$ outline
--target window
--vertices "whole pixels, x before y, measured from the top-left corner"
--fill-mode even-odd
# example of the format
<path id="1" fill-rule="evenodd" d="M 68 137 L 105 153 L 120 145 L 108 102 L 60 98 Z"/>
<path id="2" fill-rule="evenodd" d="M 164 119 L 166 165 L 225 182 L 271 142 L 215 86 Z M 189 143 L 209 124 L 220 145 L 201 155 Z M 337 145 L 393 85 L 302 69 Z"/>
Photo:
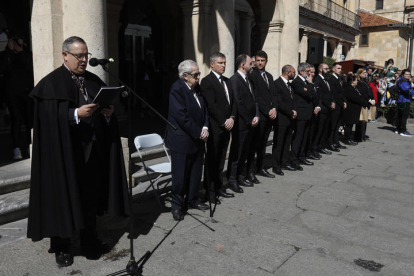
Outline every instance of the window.
<path id="1" fill-rule="evenodd" d="M 383 9 L 383 5 L 384 1 L 382 0 L 376 0 L 376 10 L 380 10 Z"/>
<path id="2" fill-rule="evenodd" d="M 359 46 L 368 46 L 368 34 L 360 34 L 360 39 Z"/>

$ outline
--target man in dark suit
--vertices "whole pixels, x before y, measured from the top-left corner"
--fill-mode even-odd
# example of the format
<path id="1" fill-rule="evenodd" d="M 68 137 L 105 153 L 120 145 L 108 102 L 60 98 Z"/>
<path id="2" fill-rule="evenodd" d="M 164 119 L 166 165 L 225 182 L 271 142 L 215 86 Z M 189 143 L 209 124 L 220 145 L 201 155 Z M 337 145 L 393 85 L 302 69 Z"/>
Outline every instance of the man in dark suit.
<path id="1" fill-rule="evenodd" d="M 209 134 L 208 127 L 209 119 L 207 109 L 203 98 L 200 94 L 200 88 L 198 84 L 200 74 L 198 66 L 193 60 L 184 60 L 178 67 L 180 79 L 173 84 L 170 91 L 169 102 L 169 115 L 168 120 L 178 128 L 175 130 L 168 125 L 165 136 L 165 144 L 170 149 L 172 166 L 172 215 L 175 220 L 182 220 L 187 206 L 201 210 L 205 210 L 210 207 L 198 200 L 198 193 L 201 180 L 205 142 L 208 138 Z"/>
<path id="2" fill-rule="evenodd" d="M 274 132 L 274 141 L 272 149 L 273 167 L 273 172 L 279 175 L 284 175 L 281 169 L 285 169 L 293 171 L 303 169 L 299 166 L 292 166 L 289 154 L 292 137 L 293 126 L 296 122 L 295 120 L 297 117 L 296 104 L 293 97 L 293 90 L 289 81 L 294 79 L 296 72 L 295 68 L 289 64 L 282 67 L 282 74 L 274 83 L 277 93 L 279 108 L 279 112 L 277 122 L 277 128 Z"/>
<path id="3" fill-rule="evenodd" d="M 321 111 L 319 113 L 319 119 L 317 125 L 317 131 L 312 147 L 312 151 L 326 154 L 333 154 L 325 149 L 328 143 L 327 138 L 327 125 L 330 113 L 329 112 L 335 108 L 335 102 L 332 94 L 330 90 L 330 87 L 327 81 L 329 69 L 329 65 L 323 63 L 318 66 L 319 75 L 315 77 L 314 82 L 316 88 L 318 92 L 318 95 L 322 103 L 321 107 Z"/>
<path id="4" fill-rule="evenodd" d="M 237 111 L 237 107 L 233 99 L 234 94 L 230 80 L 223 76 L 226 66 L 226 58 L 223 53 L 216 52 L 211 55 L 210 59 L 211 73 L 202 79 L 201 83 L 202 93 L 206 101 L 209 114 L 210 126 L 210 138 L 207 144 L 208 177 L 204 179 L 209 179 L 209 183 L 205 182 L 206 196 L 210 194 L 209 202 L 221 204 L 217 197 L 220 196 L 227 198 L 235 196 L 231 193 L 227 193 L 222 181 L 222 176 L 228 145 L 230 138 L 230 132 L 234 126 L 234 122 Z M 244 191 L 237 185 L 231 185 L 228 187 L 235 192 L 241 193 Z"/>
<path id="5" fill-rule="evenodd" d="M 341 74 L 342 70 L 342 65 L 339 63 L 334 63 L 332 67 L 333 74 L 328 81 L 329 84 L 336 103 L 335 108 L 331 112 L 331 121 L 328 138 L 329 145 L 328 148 L 333 151 L 340 151 L 338 150 L 347 148 L 343 146 L 339 143 L 338 131 L 340 123 L 340 119 L 342 111 L 347 108 L 346 97 L 345 99 L 343 88 L 339 78 Z"/>
<path id="6" fill-rule="evenodd" d="M 298 76 L 292 81 L 292 85 L 294 93 L 294 100 L 296 104 L 298 113 L 294 127 L 294 135 L 292 140 L 291 153 L 291 158 L 292 164 L 295 168 L 300 170 L 300 164 L 307 165 L 313 165 L 313 163 L 307 160 L 304 155 L 305 148 L 307 139 L 308 139 L 310 122 L 314 110 L 313 106 L 312 97 L 312 91 L 308 84 L 307 77 L 308 77 L 311 65 L 307 63 L 301 63 L 298 67 Z"/>
<path id="7" fill-rule="evenodd" d="M 306 69 L 309 70 L 309 74 L 307 78 L 308 87 L 308 91 L 310 91 L 312 95 L 312 99 L 313 113 L 311 117 L 309 129 L 309 133 L 308 138 L 305 143 L 305 150 L 303 154 L 301 154 L 300 159 L 306 159 L 306 158 L 315 160 L 319 160 L 322 156 L 317 152 L 312 150 L 313 142 L 317 133 L 317 128 L 319 117 L 318 115 L 321 109 L 322 103 L 320 98 L 319 98 L 317 90 L 314 84 L 315 72 L 315 67 L 311 65 L 311 66 Z"/>
<path id="8" fill-rule="evenodd" d="M 259 107 L 260 115 L 258 127 L 255 130 L 253 136 L 254 146 L 257 154 L 256 165 L 256 170 L 254 170 L 256 174 L 265 177 L 274 178 L 275 176 L 267 171 L 264 167 L 264 162 L 267 143 L 270 132 L 277 116 L 277 108 L 278 106 L 276 92 L 273 82 L 273 76 L 265 70 L 268 59 L 266 52 L 260 51 L 255 54 L 255 62 L 256 66 L 249 75 L 249 78 L 253 83 L 256 95 L 256 99 Z M 253 183 L 260 183 L 254 175 L 255 174 L 249 174 L 249 180 Z"/>
<path id="9" fill-rule="evenodd" d="M 234 93 L 234 100 L 237 105 L 237 113 L 236 122 L 232 132 L 232 140 L 227 171 L 227 175 L 230 185 L 234 185 L 251 186 L 245 183 L 252 163 L 254 159 L 254 149 L 251 145 L 254 127 L 256 127 L 259 121 L 259 110 L 255 98 L 252 84 L 250 82 L 247 76 L 251 69 L 252 61 L 248 55 L 242 54 L 236 60 L 237 71 L 230 79 Z"/>

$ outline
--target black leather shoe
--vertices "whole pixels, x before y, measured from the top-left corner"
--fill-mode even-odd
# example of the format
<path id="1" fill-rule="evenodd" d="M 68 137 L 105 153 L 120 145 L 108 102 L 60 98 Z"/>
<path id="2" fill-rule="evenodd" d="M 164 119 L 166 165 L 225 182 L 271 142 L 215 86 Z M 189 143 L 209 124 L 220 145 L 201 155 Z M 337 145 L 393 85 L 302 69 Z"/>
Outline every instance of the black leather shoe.
<path id="1" fill-rule="evenodd" d="M 219 189 L 217 193 L 218 193 L 218 195 L 224 198 L 230 198 L 234 197 L 234 194 L 232 193 L 227 193 L 225 189 Z"/>
<path id="2" fill-rule="evenodd" d="M 333 146 L 339 149 L 346 149 L 346 147 L 341 145 L 342 144 L 337 143 L 339 144 L 333 144 Z"/>
<path id="3" fill-rule="evenodd" d="M 174 220 L 178 221 L 183 220 L 184 216 L 181 210 L 173 210 L 171 211 L 173 216 Z"/>
<path id="4" fill-rule="evenodd" d="M 273 167 L 272 172 L 278 175 L 283 176 L 284 175 L 283 171 L 279 168 L 274 168 Z"/>
<path id="5" fill-rule="evenodd" d="M 299 163 L 303 165 L 307 165 L 310 166 L 314 165 L 314 163 L 309 161 L 305 159 L 299 159 Z"/>
<path id="6" fill-rule="evenodd" d="M 327 148 L 328 150 L 336 152 L 340 152 L 339 148 L 338 150 L 334 145 L 329 145 Z"/>
<path id="7" fill-rule="evenodd" d="M 371 138 L 367 135 L 366 134 L 364 138 L 368 140 Z"/>
<path id="8" fill-rule="evenodd" d="M 275 177 L 275 175 L 269 173 L 266 169 L 263 169 L 259 171 L 258 170 L 257 175 L 259 175 L 264 177 L 273 178 Z"/>
<path id="9" fill-rule="evenodd" d="M 214 199 L 210 199 L 210 203 L 213 204 L 220 205 L 221 203 L 221 201 L 217 198 L 212 198 Z"/>
<path id="10" fill-rule="evenodd" d="M 229 184 L 228 188 L 237 193 L 242 193 L 244 192 L 242 188 L 237 184 Z"/>
<path id="11" fill-rule="evenodd" d="M 308 154 L 307 157 L 309 159 L 316 160 L 320 160 L 320 158 L 314 154 L 312 153 Z"/>
<path id="12" fill-rule="evenodd" d="M 246 180 L 239 180 L 238 183 L 239 186 L 249 187 L 253 187 L 254 185 L 254 184 L 249 182 Z"/>
<path id="13" fill-rule="evenodd" d="M 331 152 L 330 152 L 322 148 L 322 149 L 319 150 L 320 153 L 327 154 L 329 155 L 333 153 Z"/>
<path id="14" fill-rule="evenodd" d="M 358 143 L 352 140 L 345 140 L 347 141 L 342 142 L 347 145 L 356 146 Z"/>
<path id="15" fill-rule="evenodd" d="M 73 254 L 69 252 L 65 252 L 61 251 L 60 252 L 56 252 L 55 255 L 56 263 L 57 263 L 59 267 L 64 267 L 72 265 L 73 263 L 74 257 L 73 259 Z"/>
<path id="16" fill-rule="evenodd" d="M 302 167 L 297 163 L 298 164 L 293 164 L 293 167 L 298 171 L 303 171 L 303 167 Z"/>
<path id="17" fill-rule="evenodd" d="M 285 165 L 287 166 L 281 166 L 281 169 L 292 171 L 296 171 L 296 168 L 290 165 Z"/>
<path id="18" fill-rule="evenodd" d="M 260 182 L 256 177 L 254 174 L 255 173 L 249 173 L 248 178 L 249 181 L 254 184 L 259 184 Z"/>
<path id="19" fill-rule="evenodd" d="M 206 204 L 201 202 L 195 202 L 197 203 L 189 204 L 189 208 L 192 209 L 204 210 L 208 210 L 209 208 L 210 207 Z"/>

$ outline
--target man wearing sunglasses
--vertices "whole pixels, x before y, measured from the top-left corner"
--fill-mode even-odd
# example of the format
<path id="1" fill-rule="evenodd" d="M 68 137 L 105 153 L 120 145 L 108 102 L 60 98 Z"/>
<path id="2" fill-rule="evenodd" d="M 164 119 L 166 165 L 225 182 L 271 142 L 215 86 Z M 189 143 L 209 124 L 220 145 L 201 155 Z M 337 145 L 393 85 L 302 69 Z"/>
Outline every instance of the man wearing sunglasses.
<path id="1" fill-rule="evenodd" d="M 71 250 L 71 238 L 76 230 L 80 230 L 80 244 L 84 254 L 104 253 L 105 246 L 98 238 L 96 228 L 96 216 L 106 213 L 113 215 L 125 215 L 128 211 L 127 207 L 128 195 L 124 163 L 116 119 L 113 113 L 113 106 L 107 107 L 98 112 L 98 105 L 91 102 L 104 84 L 100 78 L 86 70 L 89 54 L 85 41 L 78 37 L 70 37 L 63 42 L 62 49 L 63 65 L 41 80 L 30 94 L 35 100 L 32 167 L 28 230 L 28 238 L 37 241 L 47 237 L 51 239 L 50 253 L 54 252 L 57 264 L 61 266 L 70 266 L 73 262 L 73 254 Z"/>

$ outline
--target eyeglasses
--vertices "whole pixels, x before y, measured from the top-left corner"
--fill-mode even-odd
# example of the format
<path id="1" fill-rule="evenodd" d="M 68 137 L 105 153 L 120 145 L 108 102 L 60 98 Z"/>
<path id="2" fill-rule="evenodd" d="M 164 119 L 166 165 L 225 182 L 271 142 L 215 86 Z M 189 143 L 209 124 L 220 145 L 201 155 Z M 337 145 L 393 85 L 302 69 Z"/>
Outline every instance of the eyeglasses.
<path id="1" fill-rule="evenodd" d="M 321 68 L 324 70 L 329 70 L 329 66 L 328 68 Z"/>
<path id="2" fill-rule="evenodd" d="M 197 78 L 202 74 L 199 72 L 197 73 L 192 73 L 194 74 L 188 73 L 185 74 L 189 75 L 193 76 L 192 77 L 196 79 Z"/>
<path id="3" fill-rule="evenodd" d="M 91 53 L 83 54 L 74 54 L 68 51 L 65 51 L 75 57 L 76 59 L 80 61 L 81 60 L 85 59 L 86 60 L 90 59 L 92 55 Z"/>

